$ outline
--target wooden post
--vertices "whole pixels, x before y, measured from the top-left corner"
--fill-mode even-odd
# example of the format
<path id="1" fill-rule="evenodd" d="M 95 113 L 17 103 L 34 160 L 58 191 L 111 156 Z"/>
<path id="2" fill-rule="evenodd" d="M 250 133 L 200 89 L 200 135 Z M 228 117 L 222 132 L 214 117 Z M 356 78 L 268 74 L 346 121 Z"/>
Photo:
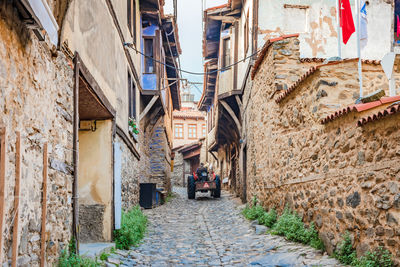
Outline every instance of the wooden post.
<path id="1" fill-rule="evenodd" d="M 48 157 L 48 147 L 47 143 L 44 143 L 43 154 L 43 169 L 42 200 L 42 210 L 41 231 L 41 243 L 40 262 L 40 266 L 43 267 L 45 266 L 45 261 L 46 239 L 46 225 L 47 203 L 47 179 Z"/>
<path id="2" fill-rule="evenodd" d="M 21 139 L 20 132 L 16 132 L 16 149 L 15 172 L 15 178 L 14 209 L 15 213 L 14 218 L 13 230 L 12 243 L 12 267 L 16 267 L 17 265 L 18 249 L 19 237 L 18 233 L 19 231 L 18 226 L 19 228 L 19 206 L 20 192 L 21 160 Z"/>
<path id="3" fill-rule="evenodd" d="M 6 132 L 5 128 L 0 128 L 0 265 L 2 265 L 3 261 L 3 239 L 4 219 L 4 215 L 5 195 L 5 176 L 6 160 L 5 155 L 6 157 Z"/>
<path id="4" fill-rule="evenodd" d="M 75 239 L 75 243 L 76 253 L 79 254 L 79 206 L 78 191 L 79 169 L 79 108 L 79 86 L 80 64 L 79 55 L 76 51 L 74 61 L 74 80 L 74 109 L 73 132 L 73 166 L 74 170 L 73 193 L 73 235 Z"/>

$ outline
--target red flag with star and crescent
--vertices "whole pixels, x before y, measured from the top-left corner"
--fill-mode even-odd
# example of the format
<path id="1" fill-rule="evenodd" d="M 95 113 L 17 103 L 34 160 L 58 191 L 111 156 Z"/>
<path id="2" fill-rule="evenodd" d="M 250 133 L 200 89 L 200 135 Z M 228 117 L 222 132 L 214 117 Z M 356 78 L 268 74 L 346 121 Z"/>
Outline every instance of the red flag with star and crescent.
<path id="1" fill-rule="evenodd" d="M 347 44 L 348 41 L 351 36 L 355 31 L 355 27 L 353 19 L 352 14 L 351 8 L 349 0 L 339 0 L 340 6 L 340 23 L 342 30 L 342 36 L 344 44 Z"/>

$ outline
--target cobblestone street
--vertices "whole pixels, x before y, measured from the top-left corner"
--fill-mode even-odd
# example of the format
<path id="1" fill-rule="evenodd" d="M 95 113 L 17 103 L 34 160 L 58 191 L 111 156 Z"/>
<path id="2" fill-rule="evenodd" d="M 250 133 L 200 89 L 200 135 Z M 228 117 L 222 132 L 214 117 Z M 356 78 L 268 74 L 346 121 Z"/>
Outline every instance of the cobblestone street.
<path id="1" fill-rule="evenodd" d="M 339 266 L 335 260 L 309 247 L 286 241 L 282 237 L 256 233 L 255 228 L 240 213 L 239 200 L 234 198 L 226 192 L 222 194 L 221 199 L 213 199 L 207 194 L 198 193 L 195 200 L 187 200 L 185 188 L 174 188 L 175 196 L 169 203 L 157 208 L 144 211 L 149 219 L 149 227 L 142 244 L 125 255 L 112 255 L 118 257 L 122 266 Z"/>

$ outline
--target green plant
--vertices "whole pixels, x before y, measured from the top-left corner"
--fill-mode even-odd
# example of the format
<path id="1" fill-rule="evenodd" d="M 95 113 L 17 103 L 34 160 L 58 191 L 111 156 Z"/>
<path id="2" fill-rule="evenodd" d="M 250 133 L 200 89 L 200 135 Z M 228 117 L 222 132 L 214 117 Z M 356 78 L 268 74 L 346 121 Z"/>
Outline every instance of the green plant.
<path id="1" fill-rule="evenodd" d="M 271 233 L 284 236 L 289 240 L 303 243 L 311 246 L 318 249 L 323 249 L 323 242 L 319 239 L 318 234 L 315 228 L 313 223 L 307 228 L 302 221 L 302 220 L 295 212 L 291 212 L 287 207 L 278 219 L 271 232 Z"/>
<path id="2" fill-rule="evenodd" d="M 110 255 L 110 254 L 103 252 L 102 252 L 100 256 L 100 260 L 102 261 L 106 261 Z"/>
<path id="3" fill-rule="evenodd" d="M 132 133 L 136 134 L 140 134 L 139 133 L 136 122 L 135 118 L 133 118 L 129 117 L 128 122 L 129 127 Z"/>
<path id="4" fill-rule="evenodd" d="M 246 219 L 251 220 L 255 220 L 261 217 L 265 212 L 262 206 L 258 205 L 254 205 L 251 207 L 250 208 L 247 204 L 245 208 L 246 209 L 243 209 L 242 213 Z"/>
<path id="5" fill-rule="evenodd" d="M 258 219 L 258 221 L 259 223 L 268 227 L 272 227 L 275 223 L 277 219 L 277 214 L 275 210 L 273 209 L 272 209 L 268 212 L 264 212 Z"/>
<path id="6" fill-rule="evenodd" d="M 132 246 L 136 246 L 139 242 L 144 236 L 146 230 L 147 224 L 147 218 L 142 212 L 139 206 L 136 206 L 128 212 L 122 212 L 121 225 L 121 229 L 115 230 L 114 232 L 116 247 L 118 249 L 123 249 L 127 250 Z"/>
<path id="7" fill-rule="evenodd" d="M 391 254 L 385 249 L 381 247 L 379 247 L 374 251 L 369 251 L 363 256 L 358 259 L 353 260 L 352 265 L 358 267 L 373 267 L 377 266 L 382 267 L 389 267 L 393 266 L 393 263 Z"/>
<path id="8" fill-rule="evenodd" d="M 176 196 L 171 192 L 170 191 L 166 198 L 162 201 L 162 204 L 164 204 L 168 202 Z"/>
<path id="9" fill-rule="evenodd" d="M 347 231 L 343 236 L 343 240 L 338 246 L 336 250 L 334 251 L 333 256 L 341 262 L 341 263 L 350 265 L 351 264 L 352 264 L 357 261 L 356 252 L 354 248 L 353 248 L 351 239 L 350 235 Z"/>
<path id="10" fill-rule="evenodd" d="M 97 267 L 101 266 L 101 264 L 94 260 L 89 258 L 85 258 L 81 256 L 76 254 L 75 240 L 73 239 L 72 238 L 67 249 L 62 251 L 59 259 L 58 266 L 61 267 Z"/>

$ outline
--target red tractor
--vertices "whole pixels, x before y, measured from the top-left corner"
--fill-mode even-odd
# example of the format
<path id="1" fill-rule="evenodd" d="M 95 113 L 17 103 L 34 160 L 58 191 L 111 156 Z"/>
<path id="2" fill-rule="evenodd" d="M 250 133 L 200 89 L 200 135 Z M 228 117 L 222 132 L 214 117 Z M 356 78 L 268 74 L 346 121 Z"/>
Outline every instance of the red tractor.
<path id="1" fill-rule="evenodd" d="M 187 185 L 188 199 L 195 199 L 195 193 L 198 191 L 202 192 L 206 192 L 210 191 L 212 196 L 215 198 L 220 198 L 221 192 L 221 181 L 219 176 L 213 173 L 209 174 L 208 169 L 202 166 L 198 168 L 196 172 L 192 173 L 194 174 L 190 176 L 189 175 Z"/>

